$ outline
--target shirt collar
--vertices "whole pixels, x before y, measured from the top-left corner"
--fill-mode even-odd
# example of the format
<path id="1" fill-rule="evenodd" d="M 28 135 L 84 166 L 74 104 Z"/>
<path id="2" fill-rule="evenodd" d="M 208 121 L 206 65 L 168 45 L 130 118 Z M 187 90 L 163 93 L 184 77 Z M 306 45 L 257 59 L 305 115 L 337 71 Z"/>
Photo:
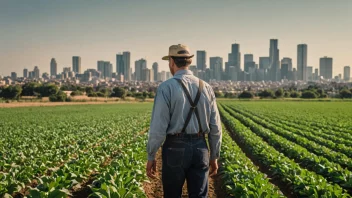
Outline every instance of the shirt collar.
<path id="1" fill-rule="evenodd" d="M 189 75 L 193 75 L 192 71 L 191 71 L 187 69 L 181 69 L 183 70 L 178 70 L 175 74 L 175 76 Z"/>

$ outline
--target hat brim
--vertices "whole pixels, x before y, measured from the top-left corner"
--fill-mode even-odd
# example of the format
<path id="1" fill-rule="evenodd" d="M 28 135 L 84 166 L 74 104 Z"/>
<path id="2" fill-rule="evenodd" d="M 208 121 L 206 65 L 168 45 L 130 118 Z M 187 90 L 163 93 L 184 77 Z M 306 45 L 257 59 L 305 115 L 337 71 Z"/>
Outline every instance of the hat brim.
<path id="1" fill-rule="evenodd" d="M 183 57 L 192 58 L 195 56 L 193 55 L 189 56 L 181 55 L 176 55 L 173 57 Z M 166 56 L 162 57 L 162 60 L 169 60 L 169 57 L 171 56 Z"/>

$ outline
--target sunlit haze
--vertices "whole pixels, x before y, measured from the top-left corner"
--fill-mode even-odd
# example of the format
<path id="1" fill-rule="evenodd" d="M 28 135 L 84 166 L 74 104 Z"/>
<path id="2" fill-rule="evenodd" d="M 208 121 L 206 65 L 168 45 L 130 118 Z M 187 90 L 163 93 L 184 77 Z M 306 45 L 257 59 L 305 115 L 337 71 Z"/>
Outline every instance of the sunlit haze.
<path id="1" fill-rule="evenodd" d="M 134 61 L 143 58 L 147 58 L 147 67 L 151 68 L 153 62 L 158 62 L 162 70 L 168 70 L 167 62 L 161 60 L 162 56 L 167 55 L 169 45 L 182 43 L 189 46 L 194 54 L 199 50 L 205 50 L 207 54 L 207 64 L 209 68 L 209 57 L 220 56 L 227 62 L 232 43 L 239 43 L 242 59 L 244 54 L 249 53 L 254 54 L 254 62 L 259 63 L 260 56 L 269 56 L 269 39 L 277 38 L 280 52 L 280 60 L 284 57 L 290 57 L 293 61 L 293 67 L 297 68 L 297 45 L 303 43 L 308 45 L 308 66 L 319 67 L 319 58 L 326 56 L 333 58 L 333 75 L 343 74 L 343 66 L 352 65 L 352 1 L 348 0 L 331 1 L 327 0 L 312 1 L 300 0 L 237 1 L 183 0 L 174 1 L 156 0 L 151 1 L 71 0 L 50 1 L 44 0 L 0 0 L 0 75 L 10 76 L 10 72 L 17 72 L 21 77 L 23 68 L 33 69 L 37 65 L 42 72 L 50 72 L 50 58 L 56 58 L 59 72 L 64 67 L 72 67 L 72 56 L 80 56 L 82 60 L 82 71 L 91 68 L 97 68 L 97 60 L 110 61 L 113 65 L 113 71 L 116 72 L 116 54 L 125 51 L 131 51 L 131 66 L 134 70 Z"/>

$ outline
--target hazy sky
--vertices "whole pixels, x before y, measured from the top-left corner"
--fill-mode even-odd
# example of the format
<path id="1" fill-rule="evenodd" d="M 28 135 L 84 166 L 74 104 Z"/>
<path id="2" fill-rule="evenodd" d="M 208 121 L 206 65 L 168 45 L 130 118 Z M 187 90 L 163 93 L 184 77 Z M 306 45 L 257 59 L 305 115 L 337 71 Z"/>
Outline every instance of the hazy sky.
<path id="1" fill-rule="evenodd" d="M 49 72 L 51 57 L 56 58 L 59 72 L 64 67 L 72 66 L 72 56 L 82 56 L 82 70 L 89 68 L 96 68 L 97 60 L 111 61 L 116 72 L 116 53 L 124 51 L 131 51 L 131 66 L 134 70 L 134 61 L 141 58 L 146 58 L 149 69 L 153 62 L 158 62 L 162 70 L 167 70 L 168 63 L 161 60 L 162 55 L 167 55 L 169 45 L 182 43 L 189 45 L 194 54 L 199 50 L 207 50 L 207 63 L 209 68 L 209 57 L 220 56 L 226 61 L 231 48 L 231 44 L 236 42 L 241 45 L 242 63 L 243 69 L 243 55 L 247 53 L 253 53 L 257 64 L 260 56 L 269 56 L 269 38 L 279 38 L 280 60 L 284 57 L 291 57 L 295 68 L 297 63 L 297 44 L 304 43 L 308 44 L 308 65 L 319 68 L 319 58 L 325 56 L 333 57 L 333 74 L 343 73 L 343 66 L 352 65 L 352 0 L 346 0 L 187 0 L 170 1 L 166 0 L 86 0 L 0 0 L 0 75 L 10 75 L 10 71 L 15 71 L 21 77 L 23 68 L 33 69 L 37 64 L 42 72 Z"/>

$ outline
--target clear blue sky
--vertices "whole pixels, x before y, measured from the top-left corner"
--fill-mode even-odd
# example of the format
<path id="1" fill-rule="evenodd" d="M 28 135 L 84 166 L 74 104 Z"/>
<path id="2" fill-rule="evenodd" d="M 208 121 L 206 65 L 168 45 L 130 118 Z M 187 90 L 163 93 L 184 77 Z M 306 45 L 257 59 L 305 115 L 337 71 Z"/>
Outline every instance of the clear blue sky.
<path id="1" fill-rule="evenodd" d="M 162 62 L 161 57 L 167 54 L 169 45 L 183 43 L 188 45 L 194 53 L 198 50 L 206 50 L 208 58 L 212 56 L 221 56 L 227 62 L 227 55 L 230 51 L 232 43 L 236 42 L 241 45 L 241 54 L 254 53 L 255 62 L 259 62 L 259 56 L 269 56 L 269 38 L 279 38 L 280 59 L 284 57 L 291 57 L 295 68 L 297 57 L 297 44 L 304 43 L 308 44 L 308 65 L 319 68 L 319 57 L 329 56 L 334 58 L 334 76 L 342 72 L 343 66 L 352 65 L 352 0 L 346 0 L 218 0 L 179 0 L 175 1 L 163 0 L 63 0 L 0 0 L 0 75 L 10 75 L 10 71 L 15 71 L 21 77 L 23 68 L 33 69 L 37 64 L 42 72 L 49 72 L 50 58 L 55 57 L 58 63 L 58 70 L 72 65 L 72 56 L 82 56 L 82 70 L 96 67 L 97 60 L 104 60 L 113 62 L 115 72 L 115 54 L 124 51 L 131 51 L 131 65 L 134 70 L 134 61 L 140 58 L 147 58 L 147 64 L 150 69 L 153 62 L 158 62 L 162 70 L 167 70 L 167 62 Z"/>

